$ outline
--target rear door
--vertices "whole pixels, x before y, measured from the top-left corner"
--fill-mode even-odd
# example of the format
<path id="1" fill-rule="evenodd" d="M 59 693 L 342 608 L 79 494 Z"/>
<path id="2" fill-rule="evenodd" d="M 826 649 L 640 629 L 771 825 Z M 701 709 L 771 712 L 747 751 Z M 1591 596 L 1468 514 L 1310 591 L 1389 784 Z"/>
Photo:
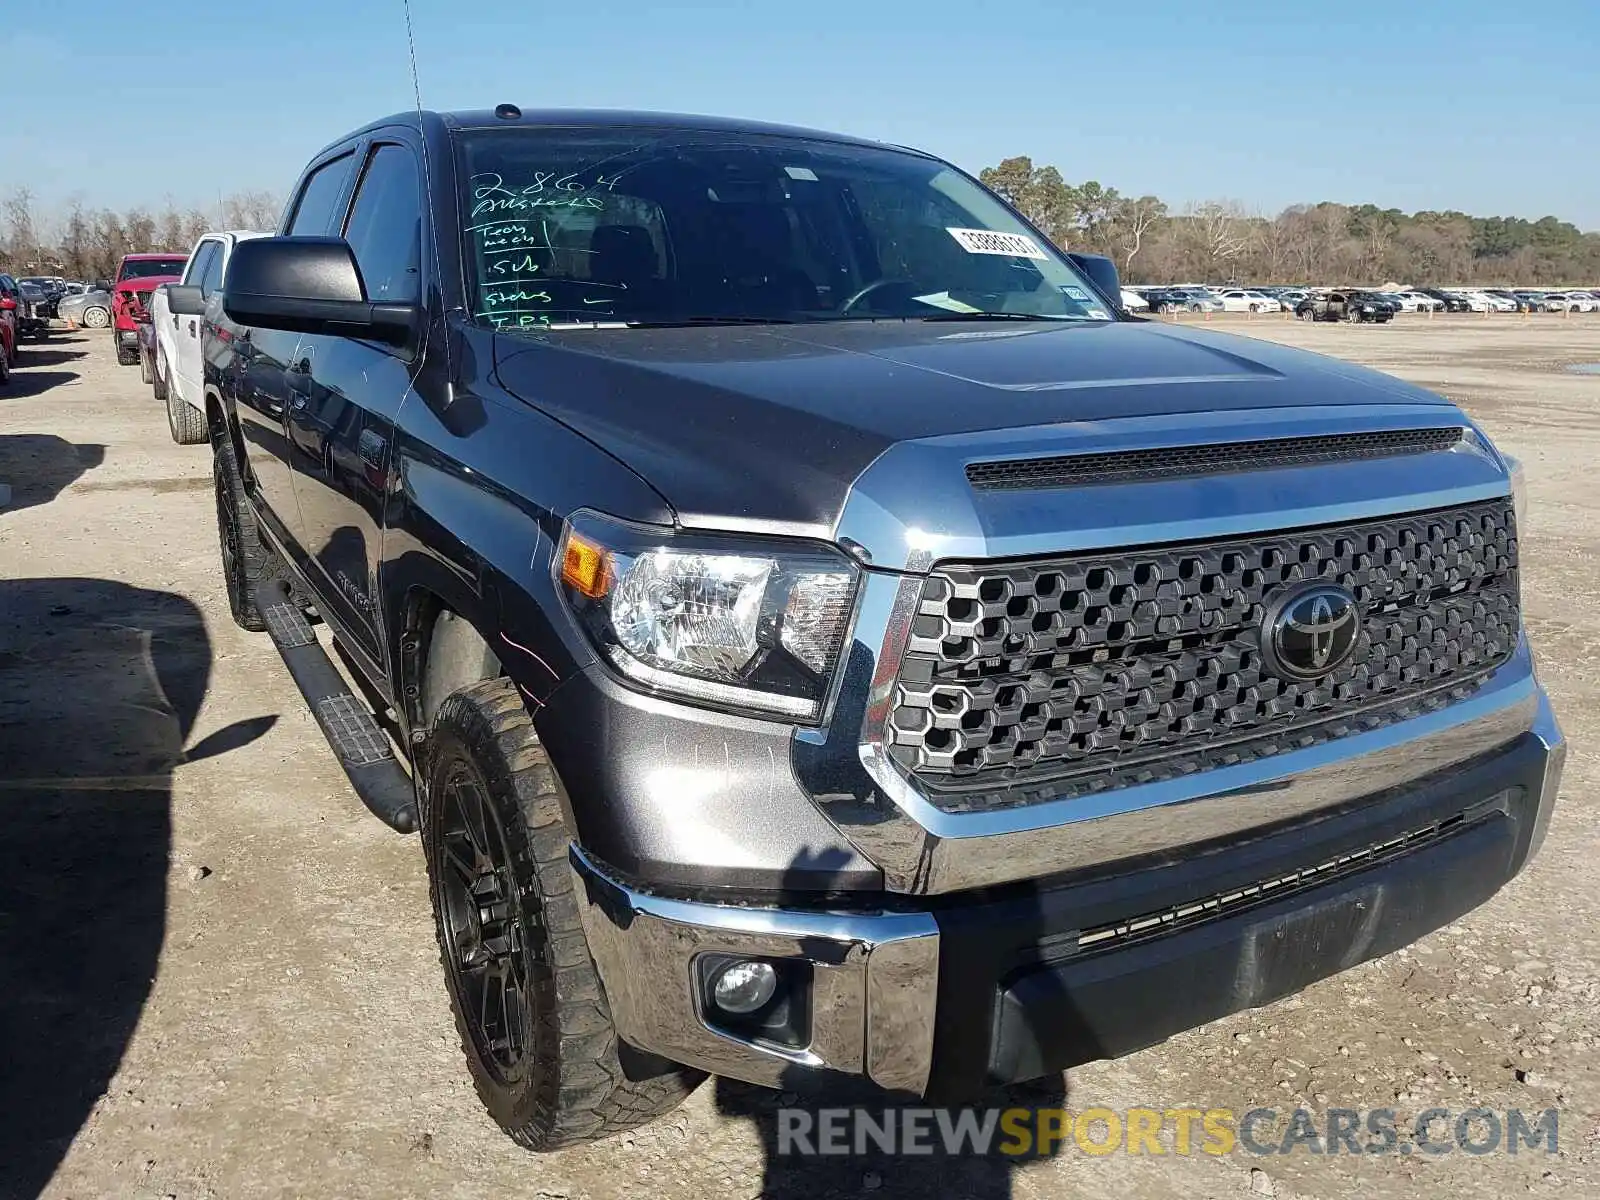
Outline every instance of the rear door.
<path id="1" fill-rule="evenodd" d="M 173 349 L 169 364 L 177 384 L 179 396 L 195 404 L 201 399 L 201 317 L 171 314 L 169 309 L 168 328 L 159 334 Z M 200 242 L 191 257 L 182 280 L 183 285 L 200 286 L 208 298 L 212 289 L 207 289 L 203 282 L 212 266 L 220 266 L 222 246 L 215 238 Z"/>
<path id="2" fill-rule="evenodd" d="M 394 424 L 420 356 L 415 349 L 338 337 L 309 336 L 301 340 L 288 418 L 294 477 L 311 571 L 330 600 L 328 615 L 351 636 L 373 665 L 381 668 L 377 575 Z M 364 155 L 361 175 L 343 232 L 354 252 L 369 299 L 375 302 L 417 302 L 422 296 L 422 175 L 419 155 L 410 142 L 398 134 L 394 140 L 375 139 Z"/>
<path id="3" fill-rule="evenodd" d="M 297 353 L 303 338 L 297 333 L 253 327 L 239 333 L 236 408 L 247 453 L 253 491 L 258 500 L 262 517 L 298 563 L 304 559 L 301 523 L 291 476 L 291 449 L 286 434 L 288 412 L 299 376 L 290 373 L 301 361 Z M 345 212 L 357 157 L 351 148 L 322 158 L 303 176 L 283 231 L 285 235 L 321 235 L 337 232 Z"/>

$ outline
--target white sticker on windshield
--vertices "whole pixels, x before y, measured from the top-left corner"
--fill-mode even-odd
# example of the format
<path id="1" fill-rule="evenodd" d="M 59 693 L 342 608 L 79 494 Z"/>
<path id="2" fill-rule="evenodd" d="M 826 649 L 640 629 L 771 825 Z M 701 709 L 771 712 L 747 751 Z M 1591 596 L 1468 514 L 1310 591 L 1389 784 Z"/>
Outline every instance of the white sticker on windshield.
<path id="1" fill-rule="evenodd" d="M 1062 285 L 1059 290 L 1072 300 L 1083 302 L 1088 302 L 1090 298 L 1088 294 L 1081 288 L 1074 285 Z"/>
<path id="2" fill-rule="evenodd" d="M 947 228 L 947 232 L 967 251 L 974 254 L 988 254 L 1045 260 L 1049 257 L 1028 235 L 978 229 L 958 228 Z"/>
<path id="3" fill-rule="evenodd" d="M 817 175 L 809 168 L 801 166 L 788 166 L 784 168 L 787 175 L 791 178 L 797 180 L 814 182 L 818 180 Z"/>

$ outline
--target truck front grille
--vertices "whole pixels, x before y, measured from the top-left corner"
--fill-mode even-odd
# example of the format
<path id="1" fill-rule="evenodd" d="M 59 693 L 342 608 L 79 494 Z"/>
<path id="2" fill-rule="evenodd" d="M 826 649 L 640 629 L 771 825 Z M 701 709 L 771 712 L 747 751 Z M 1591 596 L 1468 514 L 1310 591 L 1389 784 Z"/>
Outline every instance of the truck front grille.
<path id="1" fill-rule="evenodd" d="M 1378 727 L 1468 696 L 1515 648 L 1519 626 L 1516 535 L 1509 499 L 1334 527 L 1017 562 L 943 563 L 926 579 L 898 677 L 888 733 L 891 754 L 945 811 L 985 810 L 1089 793 L 1251 760 Z M 1268 608 L 1284 590 L 1310 580 L 1341 583 L 1356 596 L 1362 625 L 1352 657 L 1328 676 L 1305 683 L 1275 676 L 1262 663 L 1261 628 Z"/>

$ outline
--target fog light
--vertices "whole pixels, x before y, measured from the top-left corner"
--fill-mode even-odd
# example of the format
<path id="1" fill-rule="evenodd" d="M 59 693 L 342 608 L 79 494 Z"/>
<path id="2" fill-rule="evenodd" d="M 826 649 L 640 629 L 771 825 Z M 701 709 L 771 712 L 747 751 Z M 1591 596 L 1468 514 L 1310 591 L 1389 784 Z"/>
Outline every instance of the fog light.
<path id="1" fill-rule="evenodd" d="M 724 969 L 713 984 L 713 999 L 718 1008 L 729 1014 L 738 1015 L 753 1013 L 768 1003 L 775 994 L 777 986 L 777 973 L 770 963 L 759 961 L 738 961 Z"/>

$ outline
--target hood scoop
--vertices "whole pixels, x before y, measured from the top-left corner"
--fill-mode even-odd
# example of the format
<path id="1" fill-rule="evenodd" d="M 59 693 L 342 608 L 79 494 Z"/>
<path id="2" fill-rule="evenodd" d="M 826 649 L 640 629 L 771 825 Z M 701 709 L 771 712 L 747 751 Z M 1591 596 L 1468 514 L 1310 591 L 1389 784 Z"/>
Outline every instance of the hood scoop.
<path id="1" fill-rule="evenodd" d="M 1449 450 L 1460 442 L 1464 431 L 1459 425 L 1287 438 L 1046 457 L 972 462 L 964 470 L 971 486 L 978 491 L 1037 489 L 1181 478 L 1347 462 L 1364 459 L 1387 458 Z"/>

